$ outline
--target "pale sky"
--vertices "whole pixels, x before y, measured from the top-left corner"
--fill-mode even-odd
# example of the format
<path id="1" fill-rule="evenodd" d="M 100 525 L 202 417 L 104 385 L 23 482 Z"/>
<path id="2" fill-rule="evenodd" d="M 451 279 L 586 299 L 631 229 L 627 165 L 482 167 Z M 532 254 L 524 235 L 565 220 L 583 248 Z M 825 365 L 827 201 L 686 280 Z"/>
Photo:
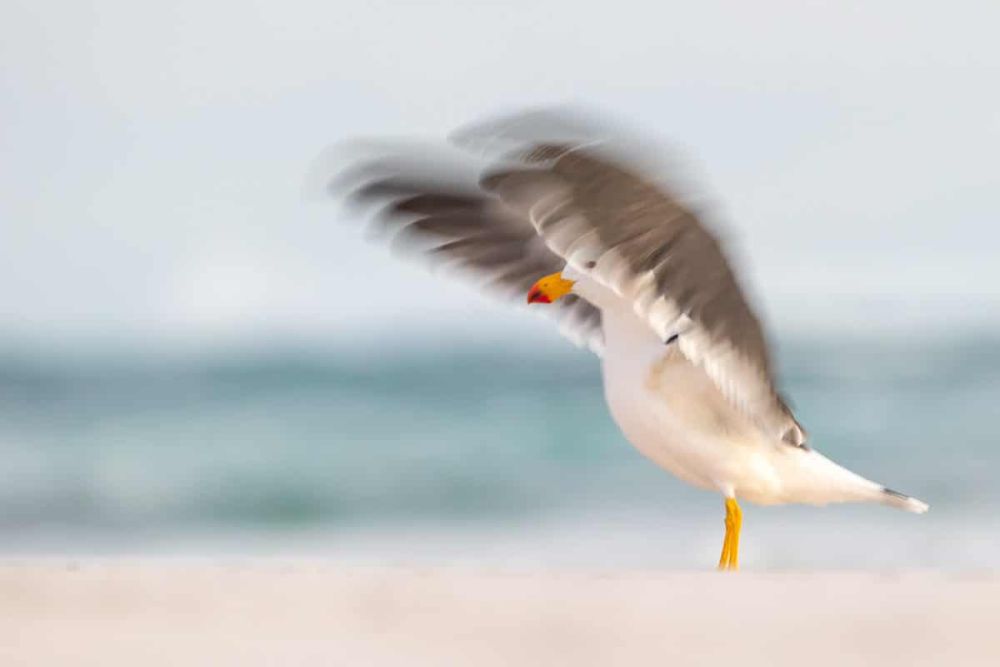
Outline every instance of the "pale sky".
<path id="1" fill-rule="evenodd" d="M 858 331 L 870 327 L 966 328 L 1000 323 L 1000 2 L 824 2 L 519 2 L 68 2 L 5 0 L 0 15 L 0 337 L 157 341 L 301 336 L 332 340 L 437 332 L 469 338 L 540 329 L 533 319 L 482 298 L 459 283 L 392 260 L 384 248 L 368 245 L 332 204 L 306 200 L 301 192 L 309 165 L 325 147 L 357 136 L 440 136 L 471 120 L 527 106 L 571 102 L 602 110 L 680 145 L 716 206 L 715 213 L 773 329 Z"/>

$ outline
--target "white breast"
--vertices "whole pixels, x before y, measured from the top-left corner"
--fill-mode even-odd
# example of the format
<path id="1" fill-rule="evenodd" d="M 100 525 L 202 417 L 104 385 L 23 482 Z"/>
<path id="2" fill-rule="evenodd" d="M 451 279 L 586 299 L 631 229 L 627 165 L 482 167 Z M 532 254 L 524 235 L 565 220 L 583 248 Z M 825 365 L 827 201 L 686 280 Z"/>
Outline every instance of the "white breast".
<path id="1" fill-rule="evenodd" d="M 682 412 L 685 404 L 700 413 L 701 421 L 710 422 L 712 418 L 706 414 L 693 394 L 687 394 L 687 398 L 673 405 L 664 400 L 660 378 L 681 389 L 690 377 L 673 358 L 676 353 L 676 346 L 669 346 L 655 336 L 647 325 L 630 312 L 604 311 L 605 352 L 603 362 L 605 396 L 612 416 L 627 439 L 648 458 L 688 483 L 707 489 L 719 490 L 719 475 L 714 462 L 726 460 L 717 449 L 692 427 L 691 420 L 699 418 L 697 414 Z M 674 392 L 679 399 L 685 395 Z"/>
<path id="2" fill-rule="evenodd" d="M 650 327 L 635 314 L 632 305 L 609 290 L 580 275 L 573 290 L 601 309 L 605 348 L 602 363 L 605 395 L 611 415 L 627 439 L 644 455 L 683 480 L 702 488 L 719 489 L 713 478 L 710 459 L 719 459 L 718 453 L 706 448 L 702 440 L 664 398 L 653 370 L 663 370 L 664 361 L 672 358 L 677 345 L 667 345 L 656 336 Z M 679 388 L 684 384 L 683 370 L 671 368 L 670 373 Z"/>

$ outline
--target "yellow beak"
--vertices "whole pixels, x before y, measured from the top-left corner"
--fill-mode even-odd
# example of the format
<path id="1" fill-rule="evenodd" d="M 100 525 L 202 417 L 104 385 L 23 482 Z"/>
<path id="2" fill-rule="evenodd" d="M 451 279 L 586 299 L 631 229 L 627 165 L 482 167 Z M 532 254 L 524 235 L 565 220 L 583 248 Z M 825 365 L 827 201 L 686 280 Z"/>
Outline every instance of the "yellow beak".
<path id="1" fill-rule="evenodd" d="M 527 297 L 527 303 L 552 303 L 569 293 L 575 283 L 571 280 L 564 279 L 560 273 L 554 273 L 543 277 L 536 281 L 529 291 Z"/>

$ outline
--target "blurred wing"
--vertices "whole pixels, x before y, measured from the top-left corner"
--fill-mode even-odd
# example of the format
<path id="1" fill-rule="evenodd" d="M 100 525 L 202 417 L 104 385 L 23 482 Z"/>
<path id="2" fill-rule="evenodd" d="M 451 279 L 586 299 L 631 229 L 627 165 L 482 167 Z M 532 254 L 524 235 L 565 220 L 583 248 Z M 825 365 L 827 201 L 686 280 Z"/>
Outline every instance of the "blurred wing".
<path id="1" fill-rule="evenodd" d="M 626 162 L 601 143 L 533 143 L 519 153 L 520 164 L 485 175 L 481 184 L 516 211 L 529 218 L 549 248 L 573 267 L 633 302 L 635 310 L 665 342 L 677 334 L 680 349 L 691 362 L 701 366 L 731 404 L 775 436 L 795 446 L 805 446 L 805 434 L 775 389 L 767 345 L 760 323 L 743 294 L 716 237 L 664 187 L 646 178 L 643 171 L 625 167 Z"/>
<path id="2" fill-rule="evenodd" d="M 413 166 L 400 168 L 382 163 L 361 170 L 360 182 L 353 184 L 350 201 L 365 207 L 379 207 L 374 222 L 377 234 L 388 240 L 392 248 L 466 275 L 477 281 L 484 290 L 523 303 L 531 286 L 542 276 L 561 271 L 567 262 L 547 248 L 527 218 L 515 214 L 495 196 L 443 173 L 431 176 L 429 168 L 416 171 Z M 561 334 L 576 344 L 600 355 L 603 350 L 600 310 L 577 295 L 570 295 L 538 311 L 556 319 Z"/>

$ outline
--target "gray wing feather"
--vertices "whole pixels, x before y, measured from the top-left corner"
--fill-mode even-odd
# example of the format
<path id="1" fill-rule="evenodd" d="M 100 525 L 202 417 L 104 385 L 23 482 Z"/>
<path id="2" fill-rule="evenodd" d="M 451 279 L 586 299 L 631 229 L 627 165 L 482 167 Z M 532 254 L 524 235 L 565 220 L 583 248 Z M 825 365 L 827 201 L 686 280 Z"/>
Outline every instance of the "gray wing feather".
<path id="1" fill-rule="evenodd" d="M 350 178 L 348 201 L 354 205 L 378 211 L 372 222 L 374 234 L 387 240 L 393 249 L 454 271 L 462 272 L 477 280 L 484 289 L 500 296 L 523 302 L 533 283 L 542 276 L 560 271 L 566 266 L 565 260 L 549 249 L 528 220 L 508 207 L 496 196 L 442 172 L 432 176 L 425 170 L 419 171 L 383 160 L 355 170 Z M 603 350 L 600 310 L 576 295 L 570 295 L 547 307 L 538 309 L 556 320 L 561 334 L 579 346 L 586 347 L 599 356 Z M 346 186 L 342 178 L 339 187 Z"/>
<path id="2" fill-rule="evenodd" d="M 586 273 L 623 297 L 633 301 L 636 311 L 664 341 L 677 334 L 681 352 L 704 370 L 730 402 L 768 432 L 790 444 L 803 447 L 807 436 L 777 392 L 763 329 L 741 289 L 717 238 L 664 185 L 651 181 L 603 142 L 551 143 L 531 143 L 519 153 L 519 164 L 498 169 L 481 179 L 483 188 L 501 198 L 508 206 L 530 220 L 549 248 L 577 270 Z M 524 137 L 527 124 L 517 126 Z"/>

